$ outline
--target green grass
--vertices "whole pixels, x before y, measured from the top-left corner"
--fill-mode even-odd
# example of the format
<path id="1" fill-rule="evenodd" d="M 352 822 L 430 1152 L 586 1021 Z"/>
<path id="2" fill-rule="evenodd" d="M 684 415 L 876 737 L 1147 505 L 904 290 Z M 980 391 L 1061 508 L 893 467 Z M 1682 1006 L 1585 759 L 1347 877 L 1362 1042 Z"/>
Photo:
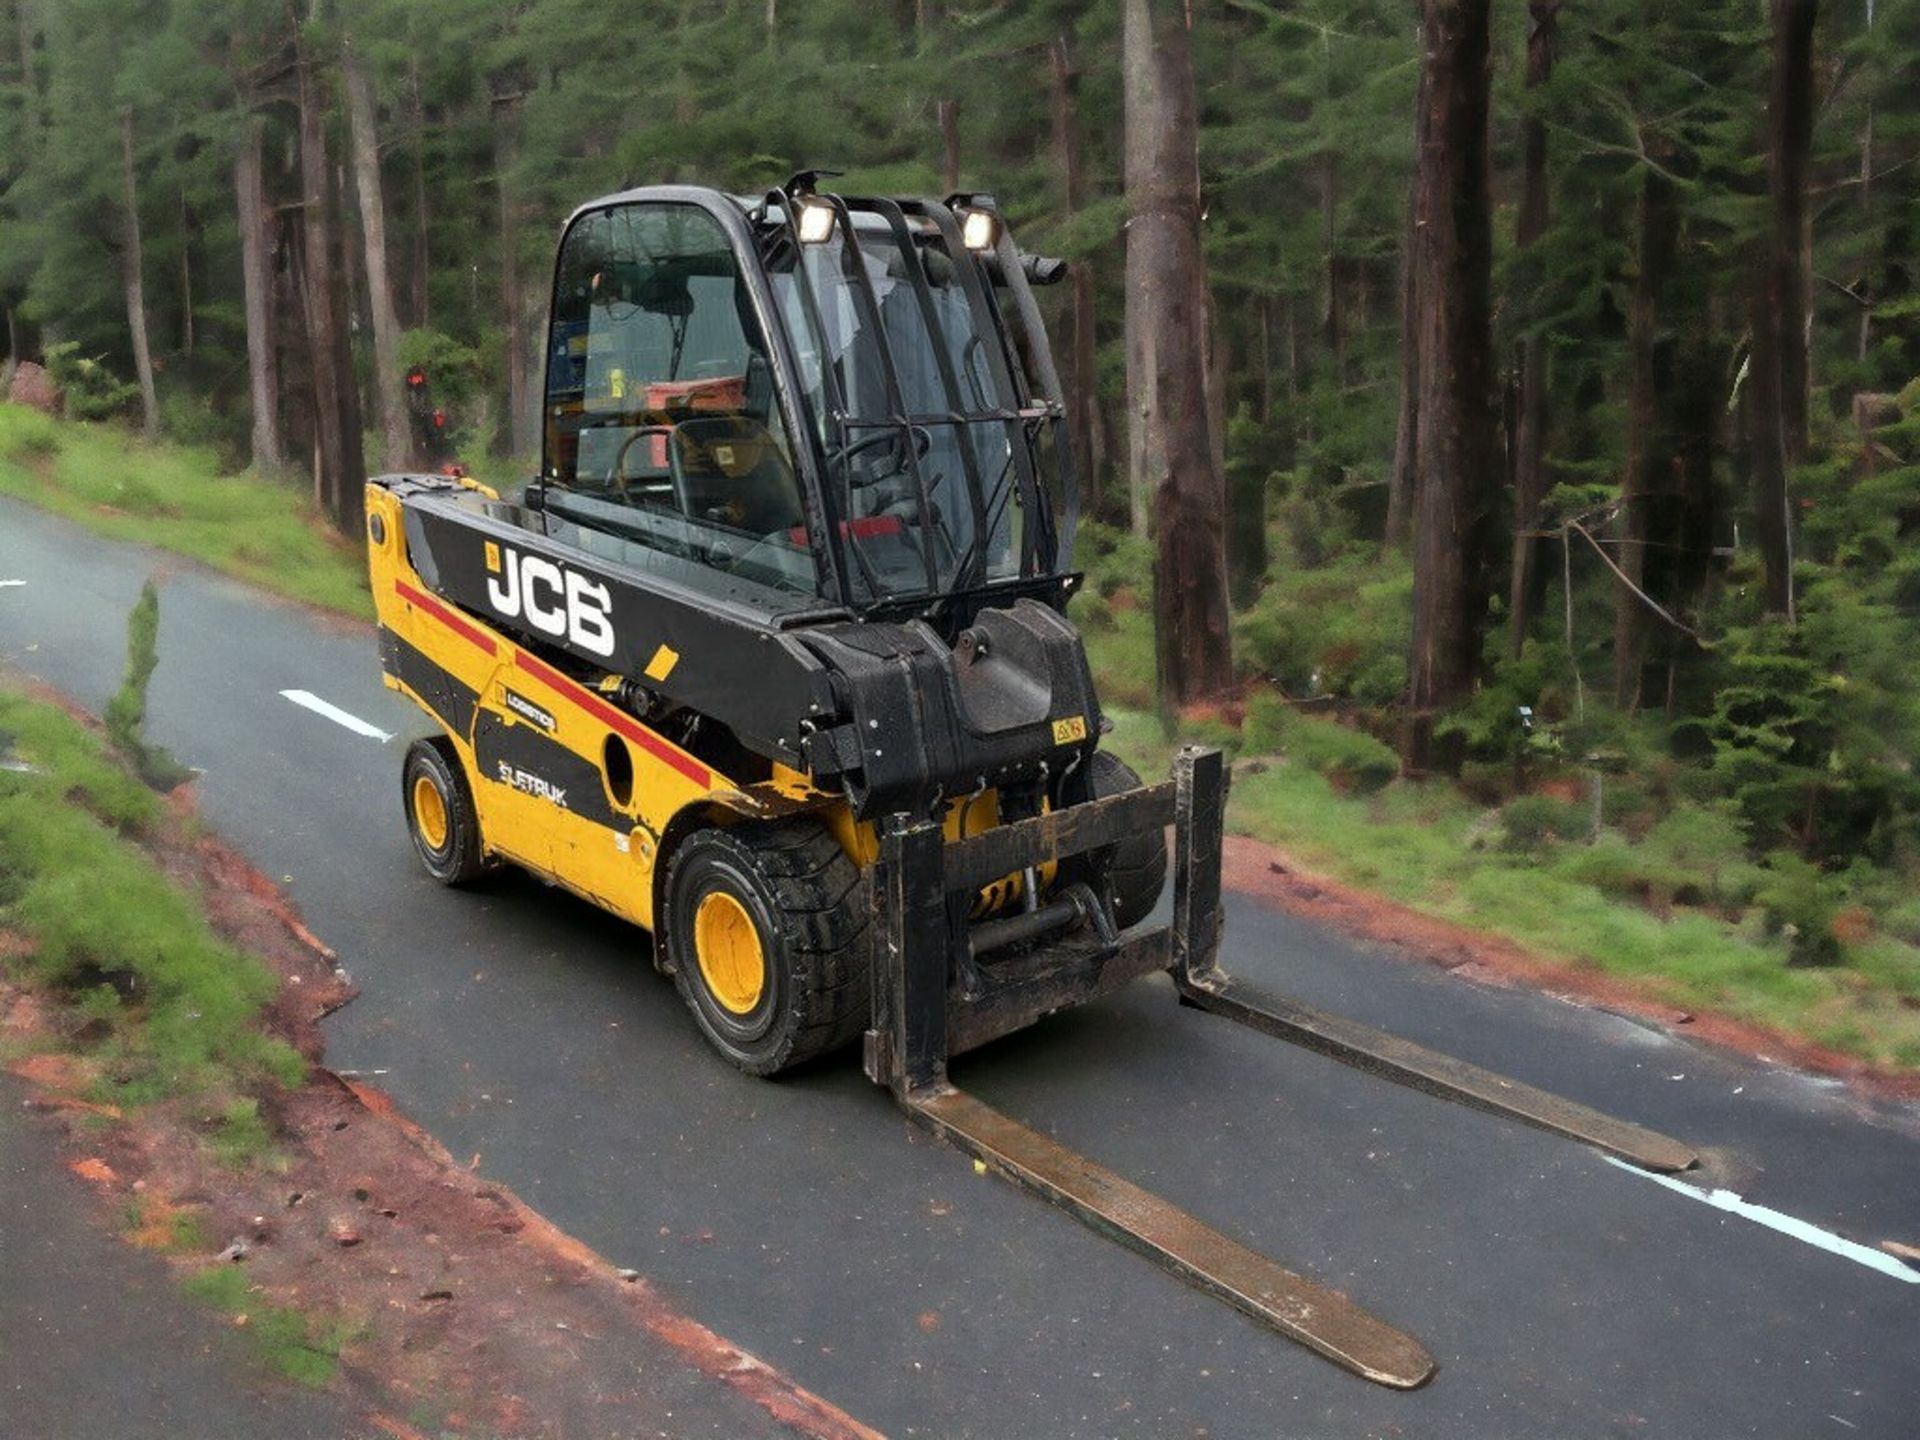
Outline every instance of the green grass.
<path id="1" fill-rule="evenodd" d="M 1284 847 L 1305 866 L 1427 913 L 1515 941 L 1543 958 L 1633 981 L 1679 1008 L 1710 1010 L 1808 1039 L 1881 1066 L 1920 1068 L 1920 948 L 1884 934 L 1852 948 L 1845 966 L 1791 967 L 1787 939 L 1769 933 L 1759 906 L 1746 906 L 1758 867 L 1728 858 L 1712 824 L 1669 824 L 1634 845 L 1608 831 L 1593 845 L 1580 840 L 1515 851 L 1501 845 L 1500 812 L 1477 804 L 1452 784 L 1394 781 L 1372 794 L 1357 793 L 1314 767 L 1318 756 L 1341 753 L 1345 744 L 1321 737 L 1236 765 L 1229 829 Z M 1165 773 L 1173 748 L 1152 715 L 1120 710 L 1108 743 L 1148 778 Z M 1666 908 L 1685 885 L 1699 891 L 1702 905 L 1659 912 L 1639 896 Z M 1286 736 L 1332 726 L 1330 722 L 1295 719 Z"/>
<path id="2" fill-rule="evenodd" d="M 373 618 L 362 549 L 335 534 L 296 486 L 250 474 L 225 475 L 211 450 L 163 443 L 149 444 L 119 425 L 59 421 L 22 406 L 0 404 L 0 492 L 56 513 L 110 538 L 142 542 L 183 555 L 286 597 L 357 618 Z"/>
<path id="3" fill-rule="evenodd" d="M 353 1339 L 357 1328 L 344 1320 L 316 1318 L 294 1308 L 269 1303 L 251 1284 L 243 1266 L 230 1263 L 220 1263 L 190 1274 L 182 1284 L 191 1297 L 233 1318 L 246 1317 L 244 1332 L 264 1362 L 296 1382 L 316 1388 L 327 1386 L 336 1375 L 340 1350 Z"/>
<path id="4" fill-rule="evenodd" d="M 104 1098 L 124 1107 L 188 1094 L 216 1101 L 215 1149 L 236 1160 L 260 1152 L 257 1118 L 247 1094 L 266 1083 L 297 1084 L 306 1065 L 289 1046 L 259 1029 L 259 1015 L 278 983 L 264 963 L 229 946 L 212 932 L 196 898 L 176 886 L 136 841 L 158 820 L 158 802 L 119 765 L 96 735 L 57 709 L 0 688 L 0 735 L 28 771 L 0 770 L 0 926 L 28 936 L 34 948 L 11 964 L 22 978 L 66 998 L 107 1033 L 97 1044 Z"/>

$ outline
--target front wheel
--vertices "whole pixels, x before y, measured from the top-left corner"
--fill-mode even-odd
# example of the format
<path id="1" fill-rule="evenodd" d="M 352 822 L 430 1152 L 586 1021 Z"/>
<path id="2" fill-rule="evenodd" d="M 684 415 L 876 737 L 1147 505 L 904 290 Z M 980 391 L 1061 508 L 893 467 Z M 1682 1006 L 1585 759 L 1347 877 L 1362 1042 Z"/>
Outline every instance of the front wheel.
<path id="1" fill-rule="evenodd" d="M 1156 830 L 1126 837 L 1114 844 L 1108 872 L 1114 900 L 1116 925 L 1124 930 L 1143 922 L 1157 905 L 1164 887 L 1169 863 L 1164 831 Z M 1094 799 L 1103 799 L 1142 787 L 1141 777 L 1126 764 L 1106 751 L 1097 751 L 1092 758 L 1089 777 Z"/>
<path id="2" fill-rule="evenodd" d="M 463 885 L 478 877 L 486 868 L 477 813 L 464 769 L 452 744 L 443 737 L 416 740 L 407 751 L 403 766 L 403 802 L 410 835 L 425 868 L 437 881 L 450 886 Z"/>
<path id="3" fill-rule="evenodd" d="M 870 917 L 861 873 L 823 824 L 801 818 L 769 824 L 747 823 L 696 831 L 676 848 L 667 874 L 661 931 L 677 986 L 707 1039 L 730 1062 L 750 1074 L 771 1075 L 839 1049 L 866 1028 L 870 1009 Z"/>

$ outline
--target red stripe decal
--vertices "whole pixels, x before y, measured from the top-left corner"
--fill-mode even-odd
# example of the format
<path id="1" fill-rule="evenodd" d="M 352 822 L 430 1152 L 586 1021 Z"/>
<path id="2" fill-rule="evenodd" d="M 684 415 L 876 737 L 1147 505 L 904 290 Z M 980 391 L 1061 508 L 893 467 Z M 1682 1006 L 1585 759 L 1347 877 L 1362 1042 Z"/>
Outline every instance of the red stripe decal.
<path id="1" fill-rule="evenodd" d="M 494 641 L 485 631 L 462 618 L 455 612 L 437 600 L 402 581 L 396 579 L 395 590 L 404 599 L 424 610 L 431 616 L 491 656 L 496 653 Z"/>
<path id="2" fill-rule="evenodd" d="M 543 683 L 703 789 L 711 788 L 711 771 L 677 747 L 608 705 L 590 692 L 527 653 L 516 649 L 513 656 L 514 664 L 532 675 Z"/>

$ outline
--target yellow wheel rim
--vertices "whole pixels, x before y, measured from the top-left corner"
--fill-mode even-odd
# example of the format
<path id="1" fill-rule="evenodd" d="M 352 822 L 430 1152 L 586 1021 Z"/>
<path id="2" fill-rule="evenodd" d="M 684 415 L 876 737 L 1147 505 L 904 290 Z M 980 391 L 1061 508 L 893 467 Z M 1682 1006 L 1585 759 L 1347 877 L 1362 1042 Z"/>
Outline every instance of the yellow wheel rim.
<path id="1" fill-rule="evenodd" d="M 449 832 L 448 812 L 444 798 L 431 776 L 422 773 L 414 781 L 412 791 L 413 809 L 416 825 L 429 850 L 439 851 L 445 847 Z"/>
<path id="2" fill-rule="evenodd" d="M 710 995 L 728 1012 L 745 1017 L 760 1003 L 767 979 L 760 935 L 749 912 L 732 894 L 716 889 L 703 896 L 694 916 L 694 943 L 700 971 Z"/>

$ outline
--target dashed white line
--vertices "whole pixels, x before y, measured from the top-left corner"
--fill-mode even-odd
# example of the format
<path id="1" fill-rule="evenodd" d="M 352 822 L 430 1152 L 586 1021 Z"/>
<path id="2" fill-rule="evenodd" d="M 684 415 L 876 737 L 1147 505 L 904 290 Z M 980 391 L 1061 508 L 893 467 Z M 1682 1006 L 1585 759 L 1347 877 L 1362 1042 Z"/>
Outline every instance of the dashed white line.
<path id="1" fill-rule="evenodd" d="M 1731 1191 L 1720 1189 L 1707 1191 L 1665 1176 L 1649 1172 L 1611 1156 L 1601 1157 L 1611 1164 L 1687 1197 L 1754 1222 L 1907 1283 L 1920 1283 L 1920 1272 L 1892 1256 L 1841 1237 L 1795 1217 L 1748 1201 Z"/>
<path id="2" fill-rule="evenodd" d="M 23 579 L 0 579 L 0 588 L 5 588 L 24 587 L 28 582 Z"/>
<path id="3" fill-rule="evenodd" d="M 279 692 L 286 699 L 328 719 L 354 733 L 386 743 L 392 739 L 392 735 L 303 689 L 290 689 Z"/>

